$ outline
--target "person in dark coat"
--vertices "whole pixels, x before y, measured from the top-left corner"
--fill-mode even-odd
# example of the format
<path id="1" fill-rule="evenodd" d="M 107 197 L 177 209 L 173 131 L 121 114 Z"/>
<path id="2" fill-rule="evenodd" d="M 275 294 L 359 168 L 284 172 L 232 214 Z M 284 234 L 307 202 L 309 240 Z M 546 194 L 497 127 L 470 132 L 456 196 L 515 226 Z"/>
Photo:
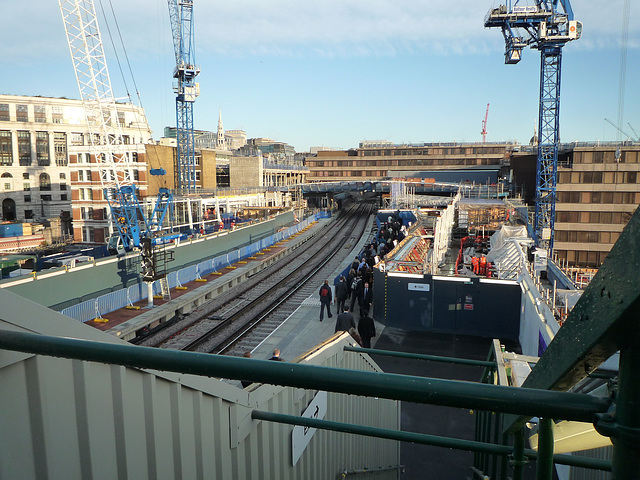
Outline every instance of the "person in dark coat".
<path id="1" fill-rule="evenodd" d="M 342 331 L 346 331 L 348 332 L 351 328 L 355 328 L 356 326 L 354 318 L 347 307 L 345 307 L 342 313 L 339 314 L 336 321 L 335 332 Z"/>
<path id="2" fill-rule="evenodd" d="M 370 308 L 372 300 L 372 290 L 368 282 L 364 282 L 363 287 L 359 294 L 358 299 L 359 300 L 360 312 L 368 312 Z"/>
<path id="3" fill-rule="evenodd" d="M 280 357 L 280 350 L 276 348 L 273 352 L 273 356 L 268 360 L 277 361 L 283 361 L 285 360 Z"/>
<path id="4" fill-rule="evenodd" d="M 361 263 L 359 258 L 357 255 L 351 265 L 351 269 L 352 269 L 355 271 L 357 271 L 360 264 Z"/>
<path id="5" fill-rule="evenodd" d="M 358 332 L 362 340 L 362 344 L 364 348 L 371 348 L 371 338 L 376 335 L 375 324 L 372 318 L 368 316 L 368 311 L 363 311 L 358 324 Z"/>
<path id="6" fill-rule="evenodd" d="M 323 285 L 320 288 L 319 293 L 321 306 L 320 317 L 320 321 L 323 321 L 323 316 L 324 310 L 326 307 L 328 318 L 331 318 L 332 316 L 330 309 L 332 298 L 332 291 L 330 286 L 328 280 L 325 280 Z"/>
<path id="7" fill-rule="evenodd" d="M 342 312 L 344 309 L 345 303 L 348 297 L 348 291 L 346 279 L 341 274 L 339 282 L 335 285 L 335 292 L 337 307 L 337 312 Z"/>

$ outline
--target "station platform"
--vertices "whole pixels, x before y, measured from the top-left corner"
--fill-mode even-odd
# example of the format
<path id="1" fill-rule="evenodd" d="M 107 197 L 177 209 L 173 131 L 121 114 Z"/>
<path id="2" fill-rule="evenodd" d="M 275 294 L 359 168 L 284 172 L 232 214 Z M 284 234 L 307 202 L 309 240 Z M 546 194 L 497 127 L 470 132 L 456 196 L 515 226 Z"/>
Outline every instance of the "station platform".
<path id="1" fill-rule="evenodd" d="M 334 301 L 331 305 L 332 318 L 327 318 L 326 314 L 324 320 L 320 322 L 320 303 L 319 290 L 322 284 L 318 284 L 315 293 L 304 300 L 298 309 L 287 319 L 268 337 L 251 352 L 253 358 L 267 359 L 272 356 L 274 349 L 279 349 L 284 360 L 292 360 L 307 352 L 326 339 L 334 335 L 337 315 L 337 305 L 335 301 L 335 291 L 333 295 Z M 351 251 L 341 263 L 337 270 L 328 278 L 331 286 L 333 279 L 352 263 L 354 257 L 362 252 L 364 245 L 371 241 L 366 232 L 355 245 Z M 384 325 L 375 321 L 376 336 L 371 339 L 372 348 L 384 329 Z M 360 316 L 360 310 L 356 303 L 354 318 L 357 326 Z M 369 223 L 373 223 L 373 215 Z"/>
<path id="2" fill-rule="evenodd" d="M 147 299 L 136 302 L 128 306 L 112 311 L 85 323 L 97 329 L 127 340 L 134 337 L 136 331 L 147 326 L 152 327 L 173 317 L 177 311 L 189 313 L 192 304 L 201 305 L 215 293 L 219 294 L 240 283 L 246 278 L 292 252 L 301 244 L 308 240 L 317 233 L 322 231 L 327 223 L 333 221 L 331 217 L 318 220 L 296 234 L 263 250 L 254 256 L 246 259 L 196 280 L 182 283 L 180 287 L 171 288 L 169 298 L 165 299 L 158 295 L 154 296 L 151 308 Z"/>

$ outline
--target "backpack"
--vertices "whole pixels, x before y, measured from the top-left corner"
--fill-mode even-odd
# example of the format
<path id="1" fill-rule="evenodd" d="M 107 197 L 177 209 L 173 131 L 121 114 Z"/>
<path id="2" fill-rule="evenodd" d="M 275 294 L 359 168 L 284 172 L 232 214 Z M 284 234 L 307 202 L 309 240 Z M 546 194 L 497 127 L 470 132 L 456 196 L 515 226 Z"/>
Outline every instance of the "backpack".
<path id="1" fill-rule="evenodd" d="M 357 290 L 359 284 L 361 280 L 360 277 L 355 277 L 353 281 L 351 286 L 351 290 L 353 291 Z"/>
<path id="2" fill-rule="evenodd" d="M 320 293 L 321 296 L 324 297 L 328 296 L 328 289 L 325 284 L 323 286 Z"/>

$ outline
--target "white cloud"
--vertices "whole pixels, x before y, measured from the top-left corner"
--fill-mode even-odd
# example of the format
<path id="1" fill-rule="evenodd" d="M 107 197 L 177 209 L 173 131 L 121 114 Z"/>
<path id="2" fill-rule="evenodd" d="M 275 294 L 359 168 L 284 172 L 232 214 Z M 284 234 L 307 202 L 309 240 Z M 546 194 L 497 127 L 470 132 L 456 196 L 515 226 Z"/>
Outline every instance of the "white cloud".
<path id="1" fill-rule="evenodd" d="M 488 10 L 502 1 L 459 0 L 455 2 L 436 2 L 430 0 L 326 0 L 319 2 L 292 0 L 237 0 L 226 2 L 195 0 L 194 5 L 194 21 L 198 55 L 211 53 L 231 56 L 254 55 L 297 56 L 313 54 L 324 56 L 391 56 L 405 52 L 431 52 L 437 54 L 463 54 L 502 50 L 502 36 L 497 29 L 488 30 L 483 27 L 483 19 Z M 2 53 L 5 61 L 68 55 L 62 22 L 57 2 L 50 0 L 31 0 L 27 2 L 10 2 L 3 6 L 3 18 L 11 19 L 0 32 L 0 43 L 13 46 Z M 160 0 L 139 0 L 132 2 L 112 0 L 126 46 L 133 56 L 154 53 L 170 54 L 171 40 L 167 3 Z M 573 4 L 576 17 L 585 25 L 581 49 L 611 48 L 619 45 L 624 0 L 611 0 L 605 4 L 597 0 L 582 0 Z M 633 4 L 630 17 L 629 48 L 637 48 L 640 44 L 640 8 Z M 101 23 L 104 44 L 109 43 L 105 22 Z M 117 36 L 114 25 L 111 32 Z M 105 10 L 110 4 L 104 2 Z"/>

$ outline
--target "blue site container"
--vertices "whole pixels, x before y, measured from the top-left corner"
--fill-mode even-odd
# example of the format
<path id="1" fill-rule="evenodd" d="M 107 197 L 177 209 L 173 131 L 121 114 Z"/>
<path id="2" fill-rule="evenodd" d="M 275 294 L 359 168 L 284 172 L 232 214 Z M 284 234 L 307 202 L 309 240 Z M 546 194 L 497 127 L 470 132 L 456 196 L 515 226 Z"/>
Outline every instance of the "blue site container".
<path id="1" fill-rule="evenodd" d="M 0 224 L 0 237 L 15 237 L 23 235 L 23 227 L 22 223 L 12 223 L 10 224 Z"/>

